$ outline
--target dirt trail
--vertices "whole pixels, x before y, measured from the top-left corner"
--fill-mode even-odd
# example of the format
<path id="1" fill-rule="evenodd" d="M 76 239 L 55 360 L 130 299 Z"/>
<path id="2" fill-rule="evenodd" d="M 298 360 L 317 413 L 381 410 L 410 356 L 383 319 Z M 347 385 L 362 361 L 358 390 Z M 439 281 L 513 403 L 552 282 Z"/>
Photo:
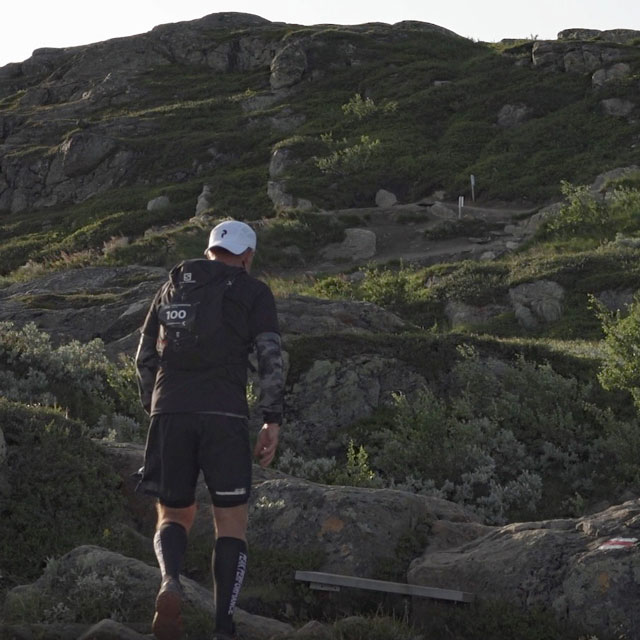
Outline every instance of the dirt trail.
<path id="1" fill-rule="evenodd" d="M 483 206 L 464 206 L 460 217 L 456 203 L 446 203 L 420 202 L 386 208 L 367 208 L 338 210 L 323 214 L 347 219 L 350 227 L 359 227 L 374 232 L 376 236 L 376 251 L 374 256 L 346 264 L 337 264 L 321 260 L 312 267 L 322 271 L 338 272 L 368 263 L 384 264 L 395 261 L 418 266 L 461 260 L 470 258 L 477 259 L 483 256 L 487 259 L 498 256 L 522 242 L 522 226 L 539 208 L 522 208 L 509 205 Z M 434 230 L 449 227 L 449 233 L 439 233 Z M 450 233 L 452 228 L 458 232 Z"/>

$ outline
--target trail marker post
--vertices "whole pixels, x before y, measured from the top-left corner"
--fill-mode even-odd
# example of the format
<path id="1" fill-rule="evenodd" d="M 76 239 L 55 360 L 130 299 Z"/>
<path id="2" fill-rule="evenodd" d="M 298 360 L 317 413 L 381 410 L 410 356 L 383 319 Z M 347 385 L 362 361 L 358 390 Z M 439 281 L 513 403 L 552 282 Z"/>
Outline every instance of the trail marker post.
<path id="1" fill-rule="evenodd" d="M 471 187 L 472 195 L 472 201 L 475 202 L 475 175 L 471 173 L 470 178 Z"/>
<path id="2" fill-rule="evenodd" d="M 462 215 L 462 210 L 464 206 L 464 196 L 459 196 L 458 201 L 458 219 L 461 219 Z"/>

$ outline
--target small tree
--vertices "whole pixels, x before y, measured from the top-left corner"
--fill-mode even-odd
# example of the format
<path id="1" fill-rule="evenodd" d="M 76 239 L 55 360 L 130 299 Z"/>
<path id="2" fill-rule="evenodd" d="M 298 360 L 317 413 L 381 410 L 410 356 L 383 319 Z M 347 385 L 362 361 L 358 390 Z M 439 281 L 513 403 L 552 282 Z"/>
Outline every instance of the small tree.
<path id="1" fill-rule="evenodd" d="M 604 344 L 605 354 L 603 365 L 598 376 L 599 381 L 605 389 L 622 389 L 630 392 L 636 406 L 640 411 L 640 296 L 636 296 L 629 309 L 627 314 L 623 316 L 619 311 L 612 313 L 601 303 L 592 297 L 591 302 L 601 322 L 605 336 Z"/>

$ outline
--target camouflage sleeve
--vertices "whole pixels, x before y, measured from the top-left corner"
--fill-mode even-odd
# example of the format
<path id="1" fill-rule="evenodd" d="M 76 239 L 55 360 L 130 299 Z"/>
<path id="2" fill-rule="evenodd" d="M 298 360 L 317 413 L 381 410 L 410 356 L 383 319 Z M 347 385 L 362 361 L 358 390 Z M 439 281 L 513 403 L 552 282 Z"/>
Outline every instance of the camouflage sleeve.
<path id="1" fill-rule="evenodd" d="M 135 360 L 138 388 L 141 404 L 148 413 L 150 412 L 152 395 L 159 363 L 159 357 L 156 348 L 158 326 L 157 319 L 155 312 L 155 298 L 143 325 Z"/>
<path id="2" fill-rule="evenodd" d="M 283 412 L 284 370 L 282 356 L 280 334 L 273 332 L 265 332 L 259 334 L 255 339 L 258 363 L 258 370 L 260 381 L 260 390 L 259 407 L 263 414 L 264 423 L 276 423 L 281 424 Z"/>

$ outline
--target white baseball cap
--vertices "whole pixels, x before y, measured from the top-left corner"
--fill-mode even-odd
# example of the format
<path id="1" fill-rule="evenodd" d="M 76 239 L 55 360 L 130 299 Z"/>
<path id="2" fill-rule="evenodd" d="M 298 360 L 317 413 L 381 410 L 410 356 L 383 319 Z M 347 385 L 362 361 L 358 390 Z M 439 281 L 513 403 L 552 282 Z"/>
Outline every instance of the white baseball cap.
<path id="1" fill-rule="evenodd" d="M 231 220 L 220 223 L 211 230 L 207 250 L 217 247 L 223 248 L 236 255 L 242 254 L 248 248 L 255 250 L 257 241 L 257 237 L 253 229 L 248 225 L 239 221 Z"/>

